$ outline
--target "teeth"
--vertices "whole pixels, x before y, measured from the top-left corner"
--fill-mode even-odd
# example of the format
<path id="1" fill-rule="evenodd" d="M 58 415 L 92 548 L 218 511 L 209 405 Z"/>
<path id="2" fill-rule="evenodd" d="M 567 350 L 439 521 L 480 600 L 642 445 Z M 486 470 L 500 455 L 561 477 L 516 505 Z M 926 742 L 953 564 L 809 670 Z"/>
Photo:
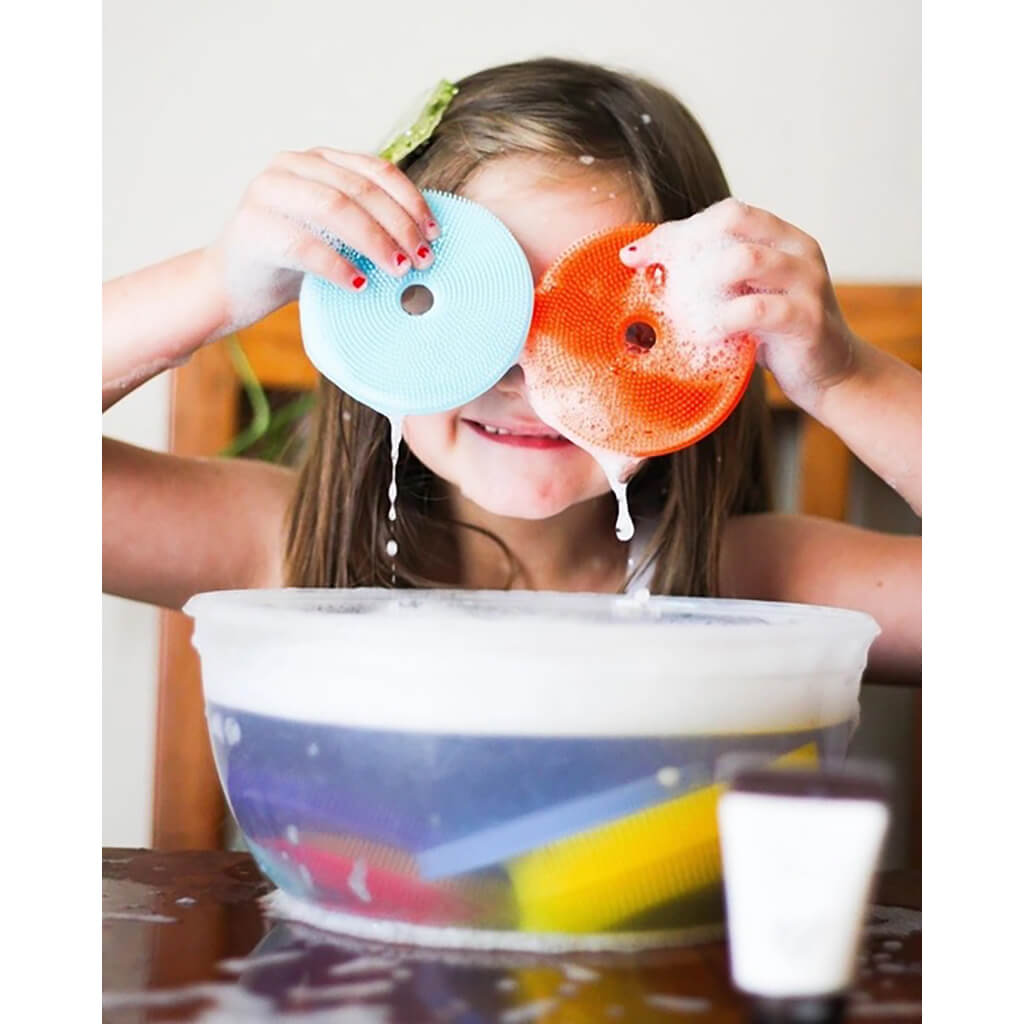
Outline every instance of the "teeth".
<path id="1" fill-rule="evenodd" d="M 493 426 L 486 424 L 480 424 L 486 433 L 493 435 L 514 435 L 513 431 L 503 428 Z M 534 437 L 559 440 L 557 439 L 561 439 L 561 435 L 554 433 L 544 433 L 540 434 L 534 434 L 516 435 L 514 436 Z"/>

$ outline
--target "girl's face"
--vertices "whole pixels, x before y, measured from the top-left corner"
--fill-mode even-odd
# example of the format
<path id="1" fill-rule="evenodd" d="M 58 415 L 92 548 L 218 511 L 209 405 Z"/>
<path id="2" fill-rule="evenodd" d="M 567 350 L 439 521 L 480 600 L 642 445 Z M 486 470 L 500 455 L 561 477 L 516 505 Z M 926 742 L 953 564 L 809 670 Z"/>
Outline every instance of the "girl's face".
<path id="1" fill-rule="evenodd" d="M 402 436 L 417 458 L 476 505 L 496 515 L 527 519 L 542 519 L 556 515 L 572 505 L 609 492 L 608 478 L 593 458 L 542 423 L 527 401 L 522 370 L 516 365 L 493 388 L 464 407 L 437 414 L 406 417 Z M 461 194 L 489 209 L 507 226 L 526 254 L 536 285 L 548 267 L 573 243 L 593 232 L 641 219 L 622 175 L 569 160 L 555 161 L 545 157 L 511 156 L 489 161 L 469 179 Z"/>

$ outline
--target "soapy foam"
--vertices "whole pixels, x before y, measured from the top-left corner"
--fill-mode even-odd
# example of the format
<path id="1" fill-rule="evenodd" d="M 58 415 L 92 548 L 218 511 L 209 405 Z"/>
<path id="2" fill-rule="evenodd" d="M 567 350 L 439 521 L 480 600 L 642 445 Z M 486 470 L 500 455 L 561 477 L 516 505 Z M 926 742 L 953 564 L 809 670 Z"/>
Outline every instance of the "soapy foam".
<path id="1" fill-rule="evenodd" d="M 388 493 L 389 503 L 388 519 L 392 522 L 396 521 L 397 517 L 396 503 L 398 494 L 397 481 L 397 465 L 402 437 L 403 415 L 389 417 L 391 445 L 391 478 Z"/>
<path id="2" fill-rule="evenodd" d="M 195 597 L 188 610 L 196 615 L 195 643 L 202 657 L 206 700 L 224 707 L 313 723 L 463 734 L 581 736 L 780 732 L 831 725 L 856 717 L 857 686 L 867 646 L 878 630 L 869 616 L 834 609 L 652 596 L 643 602 L 586 595 L 452 593 L 446 596 L 366 590 L 343 601 L 336 592 L 313 590 L 206 595 L 228 620 L 246 621 L 253 632 L 218 629 L 217 617 L 195 609 L 204 599 Z M 483 692 L 479 684 L 481 658 L 487 661 L 491 685 Z M 639 673 L 635 651 L 645 651 Z M 525 648 L 520 641 L 526 631 L 532 640 Z M 346 686 L 338 686 L 342 663 Z M 327 614 L 340 605 L 348 613 Z M 257 631 L 263 642 L 250 642 Z"/>

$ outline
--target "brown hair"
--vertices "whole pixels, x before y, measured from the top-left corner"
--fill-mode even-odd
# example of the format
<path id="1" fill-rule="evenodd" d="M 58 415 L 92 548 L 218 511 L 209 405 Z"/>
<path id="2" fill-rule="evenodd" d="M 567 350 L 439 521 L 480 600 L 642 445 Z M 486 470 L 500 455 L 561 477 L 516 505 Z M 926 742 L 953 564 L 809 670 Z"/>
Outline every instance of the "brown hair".
<path id="1" fill-rule="evenodd" d="M 702 129 L 684 106 L 664 89 L 636 77 L 586 63 L 546 57 L 480 71 L 458 82 L 458 92 L 429 141 L 398 164 L 419 187 L 457 193 L 484 161 L 506 154 L 530 154 L 614 161 L 626 174 L 643 220 L 658 222 L 685 219 L 730 194 L 724 173 Z M 387 520 L 391 460 L 389 421 L 321 379 L 310 444 L 301 467 L 287 532 L 286 575 L 288 585 L 334 587 L 375 586 L 457 586 L 460 582 L 455 528 L 479 529 L 451 519 L 444 484 L 404 446 L 398 464 L 400 512 L 396 523 Z M 656 560 L 652 592 L 704 596 L 718 593 L 719 554 L 725 523 L 730 516 L 766 511 L 770 505 L 767 411 L 759 368 L 738 407 L 720 428 L 690 448 L 649 460 L 629 484 L 630 510 L 657 521 L 650 544 L 633 572 Z M 391 536 L 398 541 L 398 557 L 393 561 L 383 547 Z M 510 581 L 515 569 L 510 552 L 498 538 L 487 534 L 506 551 Z"/>

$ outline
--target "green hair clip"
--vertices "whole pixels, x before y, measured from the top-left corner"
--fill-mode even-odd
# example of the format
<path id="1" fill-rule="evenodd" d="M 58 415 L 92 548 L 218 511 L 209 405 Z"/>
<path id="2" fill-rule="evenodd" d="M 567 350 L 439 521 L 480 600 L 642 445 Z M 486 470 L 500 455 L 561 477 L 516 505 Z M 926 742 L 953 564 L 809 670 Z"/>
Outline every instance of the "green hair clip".
<path id="1" fill-rule="evenodd" d="M 379 156 L 393 163 L 397 163 L 429 140 L 434 131 L 458 90 L 457 86 L 443 78 L 430 94 L 422 110 L 410 127 L 400 132 L 380 151 Z"/>

